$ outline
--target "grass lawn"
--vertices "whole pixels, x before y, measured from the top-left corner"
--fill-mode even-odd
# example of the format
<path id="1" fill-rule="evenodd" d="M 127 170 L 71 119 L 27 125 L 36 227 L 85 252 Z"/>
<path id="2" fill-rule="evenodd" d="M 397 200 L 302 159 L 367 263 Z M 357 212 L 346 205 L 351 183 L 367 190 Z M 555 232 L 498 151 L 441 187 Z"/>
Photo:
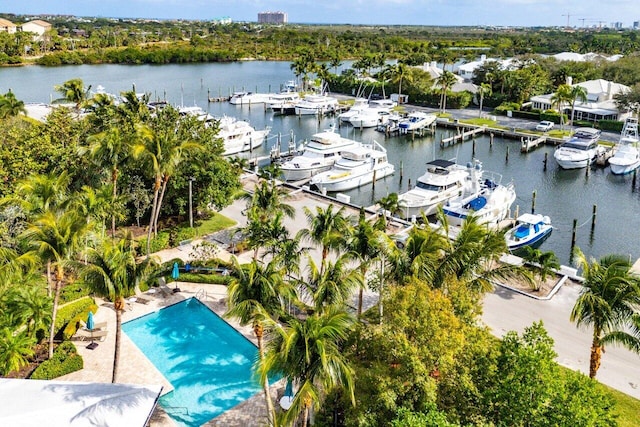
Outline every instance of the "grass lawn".
<path id="1" fill-rule="evenodd" d="M 195 221 L 193 230 L 189 225 L 188 221 L 182 223 L 171 229 L 164 229 L 160 230 L 156 238 L 151 241 L 151 251 L 155 252 L 177 245 L 181 242 L 204 236 L 236 225 L 236 221 L 217 213 L 213 213 L 209 219 L 205 220 Z M 143 252 L 146 245 L 146 234 L 138 239 L 138 246 Z"/>
<path id="2" fill-rule="evenodd" d="M 605 385 L 599 384 L 616 402 L 615 413 L 619 416 L 618 421 L 618 427 L 633 427 L 637 426 L 640 412 L 640 400 L 634 398 L 626 394 Z"/>

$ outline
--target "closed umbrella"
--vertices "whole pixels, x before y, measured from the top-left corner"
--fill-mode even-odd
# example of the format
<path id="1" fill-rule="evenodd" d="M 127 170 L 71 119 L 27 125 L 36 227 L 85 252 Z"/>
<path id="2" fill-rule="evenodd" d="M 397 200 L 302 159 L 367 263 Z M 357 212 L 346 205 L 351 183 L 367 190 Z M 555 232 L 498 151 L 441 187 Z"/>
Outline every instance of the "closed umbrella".
<path id="1" fill-rule="evenodd" d="M 174 293 L 179 292 L 180 292 L 180 289 L 178 287 L 177 280 L 179 277 L 179 267 L 177 262 L 174 262 L 172 272 L 172 279 L 173 277 L 175 283 L 175 287 L 173 291 Z"/>
<path id="2" fill-rule="evenodd" d="M 89 311 L 86 323 L 86 328 L 90 331 L 91 335 L 91 343 L 85 348 L 93 350 L 98 347 L 98 343 L 94 342 L 93 337 L 93 332 L 95 325 L 94 321 L 93 312 Z"/>
<path id="3" fill-rule="evenodd" d="M 284 394 L 280 400 L 279 403 L 282 408 L 282 409 L 287 410 L 291 407 L 294 397 L 293 389 L 293 385 L 291 381 L 289 380 L 288 380 L 286 385 Z"/>

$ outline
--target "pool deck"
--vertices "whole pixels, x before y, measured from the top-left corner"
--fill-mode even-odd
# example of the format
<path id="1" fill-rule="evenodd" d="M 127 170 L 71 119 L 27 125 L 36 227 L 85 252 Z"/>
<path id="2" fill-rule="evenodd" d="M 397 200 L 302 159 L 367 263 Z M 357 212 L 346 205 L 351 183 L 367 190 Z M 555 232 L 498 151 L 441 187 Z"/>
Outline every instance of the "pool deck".
<path id="1" fill-rule="evenodd" d="M 112 303 L 97 299 L 99 307 L 95 317 L 97 323 L 106 321 L 108 333 L 104 341 L 97 341 L 99 345 L 93 350 L 87 349 L 88 341 L 75 342 L 77 348 L 84 361 L 84 369 L 64 376 L 58 379 L 66 381 L 99 382 L 111 383 L 115 342 L 116 318 Z M 122 318 L 123 323 L 176 303 L 196 296 L 217 314 L 222 316 L 226 310 L 226 306 L 221 300 L 226 298 L 226 287 L 219 285 L 208 285 L 180 282 L 176 283 L 181 291 L 162 298 L 161 293 L 144 294 L 149 303 L 129 302 Z M 130 384 L 149 385 L 159 384 L 163 386 L 162 395 L 174 389 L 170 383 L 134 344 L 126 334 L 122 333 L 120 360 L 117 382 Z M 256 414 L 266 414 L 266 407 L 263 394 L 259 393 L 207 423 L 206 426 L 260 426 L 265 424 L 264 418 Z M 175 426 L 175 422 L 158 406 L 149 424 L 153 426 Z M 251 327 L 242 327 L 237 322 L 225 319 L 255 345 L 256 341 Z M 281 381 L 271 387 L 274 403 L 278 393 L 282 394 L 284 387 Z M 167 288 L 172 289 L 175 285 L 171 283 Z"/>

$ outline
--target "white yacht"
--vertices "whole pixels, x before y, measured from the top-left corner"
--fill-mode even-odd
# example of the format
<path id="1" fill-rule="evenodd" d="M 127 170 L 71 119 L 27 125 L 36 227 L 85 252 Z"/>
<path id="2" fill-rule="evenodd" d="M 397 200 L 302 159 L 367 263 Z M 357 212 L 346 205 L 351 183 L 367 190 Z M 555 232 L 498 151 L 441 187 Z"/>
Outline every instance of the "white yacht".
<path id="1" fill-rule="evenodd" d="M 383 125 L 387 123 L 391 114 L 388 108 L 369 107 L 351 117 L 349 122 L 355 127 L 360 128 L 367 128 L 376 127 L 379 125 Z"/>
<path id="2" fill-rule="evenodd" d="M 330 169 L 340 156 L 340 152 L 354 148 L 359 144 L 355 141 L 350 139 L 344 138 L 332 128 L 312 135 L 308 143 L 304 145 L 302 153 L 283 163 L 280 168 L 286 181 L 297 181 L 311 178 L 313 175 Z"/>
<path id="3" fill-rule="evenodd" d="M 295 106 L 295 115 L 323 115 L 330 112 L 335 111 L 338 106 L 338 101 L 336 98 L 326 95 L 311 94 L 304 96 Z"/>
<path id="4" fill-rule="evenodd" d="M 256 93 L 244 91 L 238 91 L 233 93 L 228 102 L 233 105 L 240 105 L 261 104 L 266 102 L 273 94 Z"/>
<path id="5" fill-rule="evenodd" d="M 364 98 L 356 98 L 353 105 L 350 108 L 350 109 L 338 115 L 339 120 L 342 122 L 349 122 L 352 117 L 358 114 L 369 107 L 368 99 Z"/>
<path id="6" fill-rule="evenodd" d="M 437 207 L 443 204 L 450 199 L 462 195 L 466 185 L 470 184 L 469 175 L 467 168 L 449 160 L 437 159 L 427 163 L 427 168 L 425 173 L 417 179 L 416 186 L 405 193 L 399 195 L 398 200 L 398 204 L 405 219 L 409 219 L 413 217 L 420 217 L 423 212 L 427 216 L 435 214 Z"/>
<path id="7" fill-rule="evenodd" d="M 554 157 L 559 166 L 564 169 L 574 169 L 586 167 L 594 162 L 599 153 L 603 151 L 603 148 L 598 146 L 598 141 L 601 131 L 593 128 L 577 128 L 569 140 L 560 145 L 554 152 Z"/>
<path id="8" fill-rule="evenodd" d="M 426 113 L 421 111 L 414 111 L 408 115 L 406 119 L 401 121 L 399 124 L 400 132 L 405 133 L 416 130 L 422 129 L 431 125 L 436 121 L 437 117 L 435 114 Z"/>
<path id="9" fill-rule="evenodd" d="M 232 117 L 225 116 L 217 120 L 219 123 L 219 130 L 218 137 L 223 139 L 224 145 L 224 150 L 223 155 L 230 155 L 252 150 L 262 145 L 270 130 L 269 126 L 262 130 L 257 130 L 244 120 L 238 120 Z"/>
<path id="10" fill-rule="evenodd" d="M 394 166 L 388 162 L 386 150 L 379 143 L 375 142 L 372 144 L 360 144 L 356 147 L 342 152 L 339 158 L 330 170 L 314 175 L 311 179 L 311 185 L 322 191 L 332 192 L 349 190 L 372 182 L 385 177 L 394 173 Z"/>
<path id="11" fill-rule="evenodd" d="M 510 208 L 516 197 L 515 189 L 512 183 L 505 186 L 500 183 L 502 177 L 498 174 L 482 171 L 481 163 L 476 160 L 475 165 L 469 164 L 468 169 L 470 187 L 462 195 L 452 198 L 442 208 L 450 225 L 461 226 L 469 215 L 475 216 L 480 224 L 495 226 L 508 216 Z"/>
<path id="12" fill-rule="evenodd" d="M 609 160 L 611 172 L 616 175 L 623 175 L 631 173 L 640 166 L 640 151 L 638 147 L 640 140 L 638 133 L 638 119 L 634 118 L 627 118 L 624 124 L 618 144 L 616 146 L 614 155 Z"/>
<path id="13" fill-rule="evenodd" d="M 269 99 L 265 103 L 267 109 L 268 109 L 275 113 L 284 114 L 295 114 L 295 106 L 300 100 L 300 95 L 296 92 L 291 92 L 287 91 L 276 94 L 271 95 Z"/>

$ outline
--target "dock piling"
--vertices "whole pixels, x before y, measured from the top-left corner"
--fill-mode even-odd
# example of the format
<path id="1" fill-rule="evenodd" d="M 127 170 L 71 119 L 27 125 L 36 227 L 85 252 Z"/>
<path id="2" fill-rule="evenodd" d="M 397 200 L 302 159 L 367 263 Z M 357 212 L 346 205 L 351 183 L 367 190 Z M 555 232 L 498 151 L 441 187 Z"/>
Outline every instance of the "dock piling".
<path id="1" fill-rule="evenodd" d="M 531 213 L 534 214 L 535 214 L 536 195 L 536 190 L 534 190 L 532 194 L 532 200 Z"/>
<path id="2" fill-rule="evenodd" d="M 576 241 L 577 223 L 577 219 L 573 219 L 572 233 L 571 248 L 571 252 L 573 255 L 573 251 L 575 247 Z"/>
<path id="3" fill-rule="evenodd" d="M 592 215 L 591 230 L 592 234 L 594 230 L 595 229 L 597 213 L 597 206 L 595 203 L 593 206 Z"/>
<path id="4" fill-rule="evenodd" d="M 543 167 L 543 171 L 547 171 L 548 157 L 548 152 L 545 152 L 544 156 Z"/>
<path id="5" fill-rule="evenodd" d="M 505 159 L 507 163 L 509 160 L 509 146 L 507 146 L 506 149 L 506 159 Z"/>

